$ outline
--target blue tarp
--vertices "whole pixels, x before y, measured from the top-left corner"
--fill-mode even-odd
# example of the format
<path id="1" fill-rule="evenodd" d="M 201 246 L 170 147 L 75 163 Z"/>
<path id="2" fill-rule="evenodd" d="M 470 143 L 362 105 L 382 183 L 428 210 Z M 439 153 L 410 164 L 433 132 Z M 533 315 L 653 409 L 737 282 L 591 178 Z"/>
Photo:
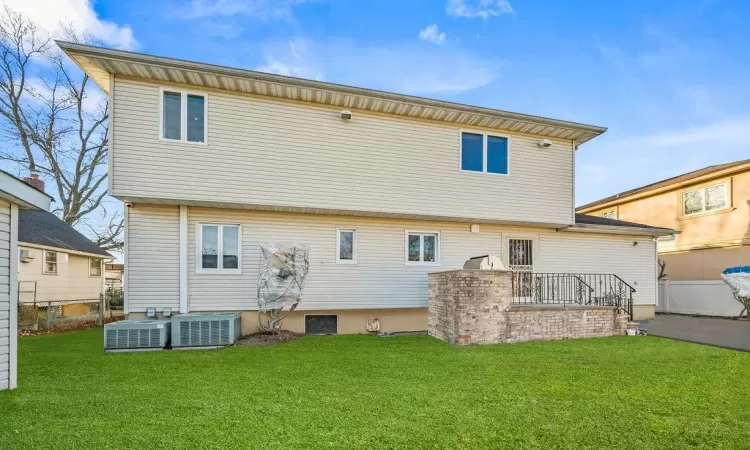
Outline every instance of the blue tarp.
<path id="1" fill-rule="evenodd" d="M 725 269 L 722 273 L 723 274 L 731 274 L 742 273 L 746 273 L 750 274 L 750 266 L 736 266 L 738 267 L 733 267 Z"/>

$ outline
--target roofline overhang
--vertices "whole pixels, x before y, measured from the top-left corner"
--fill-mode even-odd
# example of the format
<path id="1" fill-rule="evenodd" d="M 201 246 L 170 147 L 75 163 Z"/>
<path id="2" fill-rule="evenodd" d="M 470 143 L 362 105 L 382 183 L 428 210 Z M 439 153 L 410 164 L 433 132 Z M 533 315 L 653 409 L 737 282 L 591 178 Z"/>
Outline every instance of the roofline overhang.
<path id="1" fill-rule="evenodd" d="M 669 236 L 682 233 L 680 231 L 666 228 L 637 227 L 627 226 L 598 225 L 596 224 L 577 224 L 569 227 L 558 229 L 558 231 L 571 232 L 597 233 L 604 234 L 630 235 L 647 236 L 654 237 Z"/>
<path id="2" fill-rule="evenodd" d="M 576 212 L 584 214 L 604 208 L 616 206 L 623 203 L 653 196 L 662 193 L 709 181 L 713 179 L 725 177 L 743 171 L 750 170 L 750 163 L 747 163 L 706 174 L 680 182 L 670 184 L 619 197 L 603 203 L 599 200 L 581 206 L 576 208 Z"/>
<path id="3" fill-rule="evenodd" d="M 53 251 L 70 254 L 95 258 L 105 260 L 113 260 L 116 258 L 111 255 L 105 255 L 74 250 L 63 247 L 58 247 L 39 244 L 33 243 L 24 242 L 19 240 L 18 245 L 20 246 Z"/>
<path id="4" fill-rule="evenodd" d="M 109 78 L 113 72 L 99 66 L 100 71 L 94 74 L 91 67 L 85 67 L 78 58 L 102 58 L 117 62 L 145 64 L 157 67 L 168 74 L 170 70 L 185 70 L 217 76 L 225 76 L 249 80 L 263 81 L 280 85 L 323 90 L 344 95 L 355 95 L 380 100 L 385 100 L 462 113 L 468 113 L 532 124 L 554 127 L 582 133 L 582 137 L 573 140 L 579 145 L 604 133 L 608 128 L 598 126 L 537 116 L 420 97 L 326 82 L 216 65 L 99 47 L 63 41 L 55 41 L 59 48 L 98 84 L 101 89 L 108 93 L 110 87 Z M 142 73 L 156 82 L 167 82 L 165 80 Z"/>
<path id="5" fill-rule="evenodd" d="M 0 170 L 0 197 L 25 208 L 34 209 L 49 210 L 51 202 L 54 199 L 49 195 L 40 191 L 14 176 Z"/>

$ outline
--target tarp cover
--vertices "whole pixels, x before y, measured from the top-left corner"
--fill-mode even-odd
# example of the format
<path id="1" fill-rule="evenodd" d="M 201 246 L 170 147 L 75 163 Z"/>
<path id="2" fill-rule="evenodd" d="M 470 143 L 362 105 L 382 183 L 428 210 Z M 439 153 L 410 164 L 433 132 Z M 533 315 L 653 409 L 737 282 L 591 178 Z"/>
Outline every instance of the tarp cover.
<path id="1" fill-rule="evenodd" d="M 725 269 L 721 275 L 722 279 L 727 283 L 738 296 L 743 297 L 750 297 L 750 266 L 739 266 Z"/>
<path id="2" fill-rule="evenodd" d="M 307 244 L 294 243 L 290 244 L 268 243 L 261 245 L 261 259 L 258 282 L 258 299 L 260 312 L 295 306 L 301 301 L 305 280 L 309 267 L 309 256 L 310 248 Z"/>

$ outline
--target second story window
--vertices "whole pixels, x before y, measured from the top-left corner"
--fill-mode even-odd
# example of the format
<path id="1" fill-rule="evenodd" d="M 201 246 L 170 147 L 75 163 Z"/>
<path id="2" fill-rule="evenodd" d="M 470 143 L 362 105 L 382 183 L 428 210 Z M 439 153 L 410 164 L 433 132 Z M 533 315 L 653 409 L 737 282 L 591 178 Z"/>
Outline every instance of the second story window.
<path id="1" fill-rule="evenodd" d="M 509 149 L 507 137 L 499 136 L 483 133 L 461 132 L 461 169 L 465 171 L 504 174 L 509 174 Z"/>
<path id="2" fill-rule="evenodd" d="M 617 219 L 617 212 L 615 209 L 604 212 L 602 215 L 603 218 L 610 219 Z"/>
<path id="3" fill-rule="evenodd" d="M 162 93 L 161 104 L 161 126 L 160 135 L 162 139 L 187 142 L 206 143 L 206 99 L 204 95 L 164 89 Z"/>
<path id="4" fill-rule="evenodd" d="M 683 212 L 685 216 L 689 215 L 724 209 L 728 207 L 728 184 L 725 182 L 707 186 L 699 188 L 684 191 L 682 195 L 683 205 Z"/>

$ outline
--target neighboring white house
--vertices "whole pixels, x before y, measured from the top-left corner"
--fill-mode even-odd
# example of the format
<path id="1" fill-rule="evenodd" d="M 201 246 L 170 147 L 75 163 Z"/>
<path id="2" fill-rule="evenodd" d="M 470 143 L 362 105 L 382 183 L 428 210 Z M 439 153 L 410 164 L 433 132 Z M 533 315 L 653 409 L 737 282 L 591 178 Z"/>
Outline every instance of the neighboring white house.
<path id="1" fill-rule="evenodd" d="M 0 171 L 0 390 L 7 389 L 13 389 L 17 387 L 17 319 L 18 299 L 17 284 L 18 262 L 18 222 L 19 211 L 30 209 L 48 210 L 52 199 L 47 195 L 5 172 Z"/>
<path id="2" fill-rule="evenodd" d="M 310 244 L 310 268 L 302 303 L 283 326 L 303 332 L 307 315 L 337 315 L 338 333 L 364 332 L 366 318 L 378 317 L 384 332 L 427 329 L 427 272 L 463 267 L 467 258 L 494 253 L 515 271 L 616 274 L 634 288 L 635 318 L 652 317 L 656 300 L 656 266 L 655 237 L 671 234 L 672 230 L 574 214 L 574 165 L 577 146 L 605 132 L 605 128 L 491 109 L 333 84 L 69 43 L 57 43 L 110 97 L 109 193 L 126 203 L 125 308 L 131 317 L 141 317 L 149 307 L 179 311 L 240 311 L 245 334 L 257 326 L 256 286 L 261 243 L 298 241 Z"/>

